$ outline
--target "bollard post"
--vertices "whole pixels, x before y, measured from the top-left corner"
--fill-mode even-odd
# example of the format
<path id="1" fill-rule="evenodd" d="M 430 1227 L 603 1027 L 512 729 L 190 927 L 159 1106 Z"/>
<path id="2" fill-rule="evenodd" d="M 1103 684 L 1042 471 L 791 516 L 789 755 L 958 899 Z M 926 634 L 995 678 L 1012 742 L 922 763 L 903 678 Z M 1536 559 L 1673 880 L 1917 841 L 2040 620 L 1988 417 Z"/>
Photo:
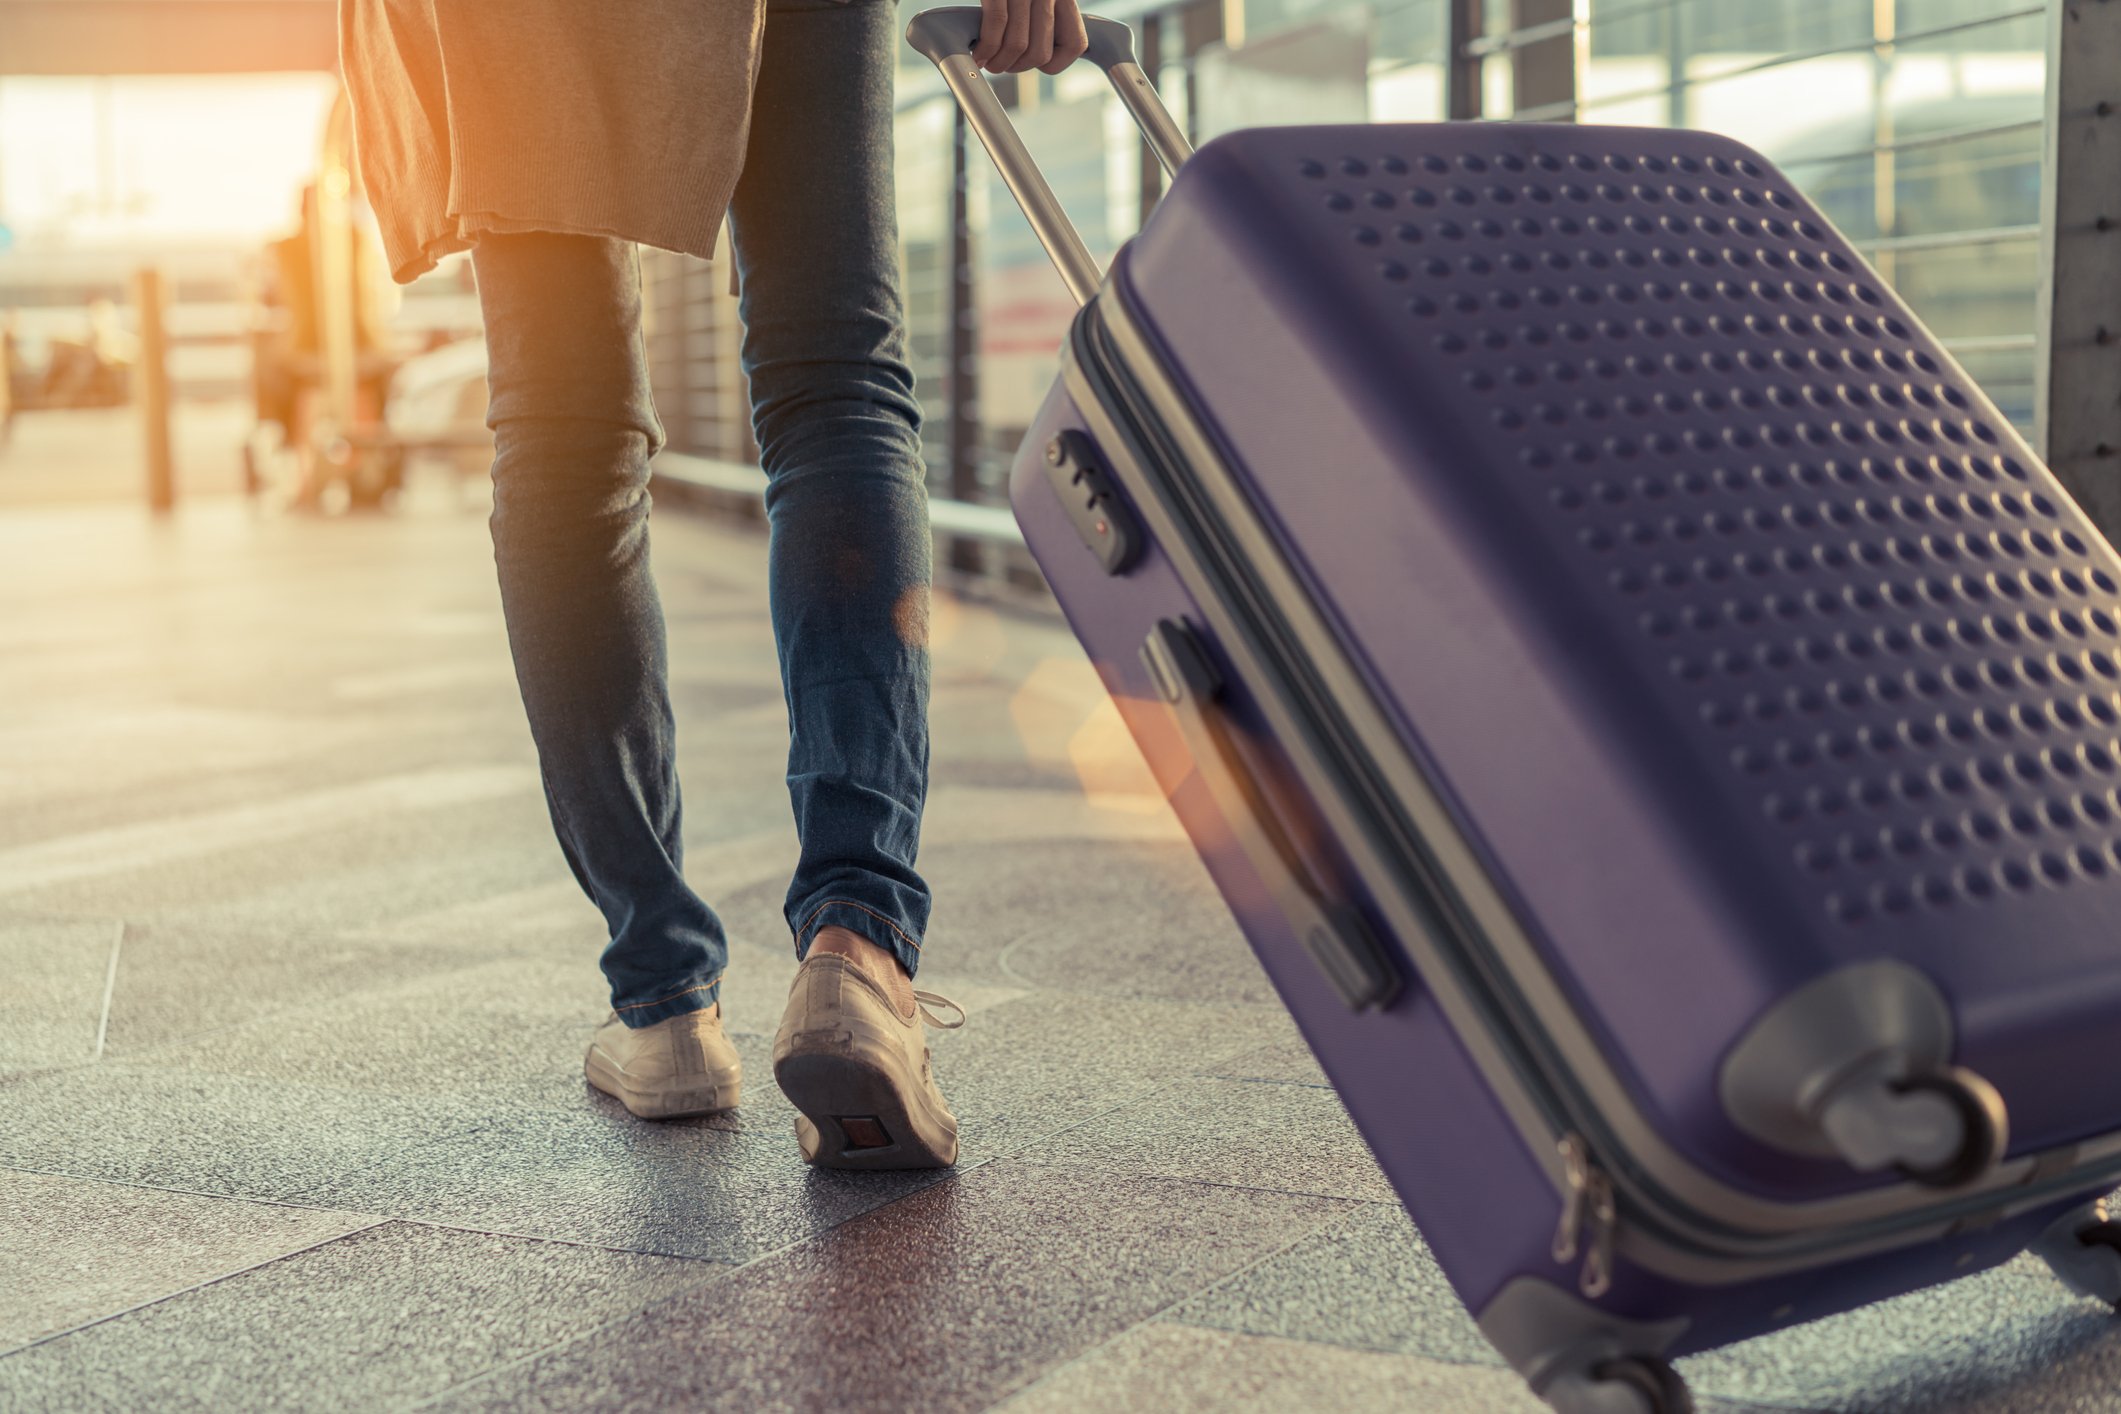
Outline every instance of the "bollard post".
<path id="1" fill-rule="evenodd" d="M 168 514 L 176 502 L 170 418 L 170 396 L 167 364 L 166 291 L 161 271 L 145 267 L 135 274 L 134 292 L 139 328 L 136 398 L 142 414 L 149 507 L 155 514 Z"/>
<path id="2" fill-rule="evenodd" d="M 313 280 L 323 367 L 324 397 L 329 434 L 340 437 L 355 427 L 358 418 L 357 315 L 355 304 L 355 250 L 350 208 L 353 188 L 351 115 L 343 88 L 330 111 L 316 182 L 317 200 L 312 256 Z"/>

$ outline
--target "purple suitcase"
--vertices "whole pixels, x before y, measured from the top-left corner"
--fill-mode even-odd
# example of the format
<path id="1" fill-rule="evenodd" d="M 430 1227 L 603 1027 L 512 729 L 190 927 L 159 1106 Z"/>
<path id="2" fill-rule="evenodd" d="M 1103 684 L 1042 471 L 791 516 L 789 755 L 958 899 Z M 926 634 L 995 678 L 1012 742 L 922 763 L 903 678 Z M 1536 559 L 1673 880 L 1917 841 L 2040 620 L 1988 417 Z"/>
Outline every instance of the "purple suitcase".
<path id="1" fill-rule="evenodd" d="M 1234 133 L 1190 156 L 1135 65 L 1124 26 L 1094 20 L 1092 51 L 1175 174 L 1167 197 L 1101 281 L 966 55 L 977 9 L 921 15 L 909 38 L 938 64 L 1084 305 L 1011 489 L 1028 544 L 1260 959 L 1468 1309 L 1536 1392 L 1569 1412 L 1691 1408 L 1668 1359 L 1968 1274 L 2036 1246 L 2075 1290 L 2121 1300 L 2121 1230 L 2097 1199 L 2121 1178 L 2121 1076 L 2105 1050 L 2121 1021 L 2121 560 L 1993 406 L 1823 217 L 1756 153 L 1709 133 L 1501 124 L 1292 127 Z"/>

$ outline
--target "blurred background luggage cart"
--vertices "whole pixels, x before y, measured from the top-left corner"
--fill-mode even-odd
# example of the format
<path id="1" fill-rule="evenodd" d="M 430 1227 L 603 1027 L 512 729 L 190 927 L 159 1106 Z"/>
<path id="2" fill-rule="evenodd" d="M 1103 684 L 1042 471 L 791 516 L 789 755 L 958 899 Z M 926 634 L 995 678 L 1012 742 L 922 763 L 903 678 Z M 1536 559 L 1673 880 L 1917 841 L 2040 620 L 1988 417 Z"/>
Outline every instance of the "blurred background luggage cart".
<path id="1" fill-rule="evenodd" d="M 390 326 L 397 298 L 384 269 L 380 248 L 360 198 L 343 95 L 327 119 L 317 176 L 303 189 L 298 229 L 267 246 L 251 340 L 258 428 L 244 449 L 246 486 L 254 495 L 276 491 L 292 509 L 379 509 L 404 487 L 409 466 L 417 458 L 431 460 L 450 472 L 455 483 L 486 469 L 493 440 L 485 427 L 484 339 L 435 328 L 413 336 Z M 461 259 L 453 268 L 458 279 L 469 273 Z"/>

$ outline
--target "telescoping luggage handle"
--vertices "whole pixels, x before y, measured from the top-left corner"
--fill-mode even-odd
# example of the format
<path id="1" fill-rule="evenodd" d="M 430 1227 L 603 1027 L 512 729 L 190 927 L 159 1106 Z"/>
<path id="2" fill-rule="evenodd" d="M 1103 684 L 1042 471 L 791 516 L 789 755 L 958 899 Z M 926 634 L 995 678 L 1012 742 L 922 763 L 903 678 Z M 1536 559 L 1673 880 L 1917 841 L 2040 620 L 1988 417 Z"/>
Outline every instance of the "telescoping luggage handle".
<path id="1" fill-rule="evenodd" d="M 1087 303 L 1102 282 L 1098 267 L 971 57 L 983 21 L 981 8 L 953 6 L 922 11 L 908 24 L 908 44 L 934 62 L 1078 304 Z M 1191 147 L 1134 58 L 1132 32 L 1125 24 L 1096 16 L 1084 16 L 1089 42 L 1085 56 L 1104 72 L 1166 171 L 1172 174 L 1191 154 Z"/>

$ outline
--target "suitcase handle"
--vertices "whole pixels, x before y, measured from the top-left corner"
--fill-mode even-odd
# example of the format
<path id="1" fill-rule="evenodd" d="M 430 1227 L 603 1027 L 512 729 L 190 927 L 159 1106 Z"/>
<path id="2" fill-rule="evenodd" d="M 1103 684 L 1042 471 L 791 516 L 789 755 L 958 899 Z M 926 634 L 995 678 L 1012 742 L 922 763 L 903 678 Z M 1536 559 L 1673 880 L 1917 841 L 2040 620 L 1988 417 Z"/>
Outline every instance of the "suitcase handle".
<path id="1" fill-rule="evenodd" d="M 1389 1006 L 1399 994 L 1403 979 L 1355 909 L 1326 898 L 1308 875 L 1264 790 L 1231 744 L 1215 704 L 1223 685 L 1194 634 L 1180 622 L 1165 619 L 1153 629 L 1142 649 L 1142 659 L 1180 727 L 1198 774 L 1203 778 L 1226 825 L 1269 890 L 1289 927 L 1347 1004 L 1354 1010 Z"/>
<path id="2" fill-rule="evenodd" d="M 984 13 L 979 7 L 953 6 L 922 11 L 908 24 L 907 42 L 935 64 L 1078 304 L 1086 304 L 1102 282 L 1099 268 L 971 57 Z M 1085 56 L 1103 71 L 1166 171 L 1173 174 L 1193 150 L 1134 58 L 1132 31 L 1123 23 L 1096 16 L 1084 16 L 1090 44 Z"/>

